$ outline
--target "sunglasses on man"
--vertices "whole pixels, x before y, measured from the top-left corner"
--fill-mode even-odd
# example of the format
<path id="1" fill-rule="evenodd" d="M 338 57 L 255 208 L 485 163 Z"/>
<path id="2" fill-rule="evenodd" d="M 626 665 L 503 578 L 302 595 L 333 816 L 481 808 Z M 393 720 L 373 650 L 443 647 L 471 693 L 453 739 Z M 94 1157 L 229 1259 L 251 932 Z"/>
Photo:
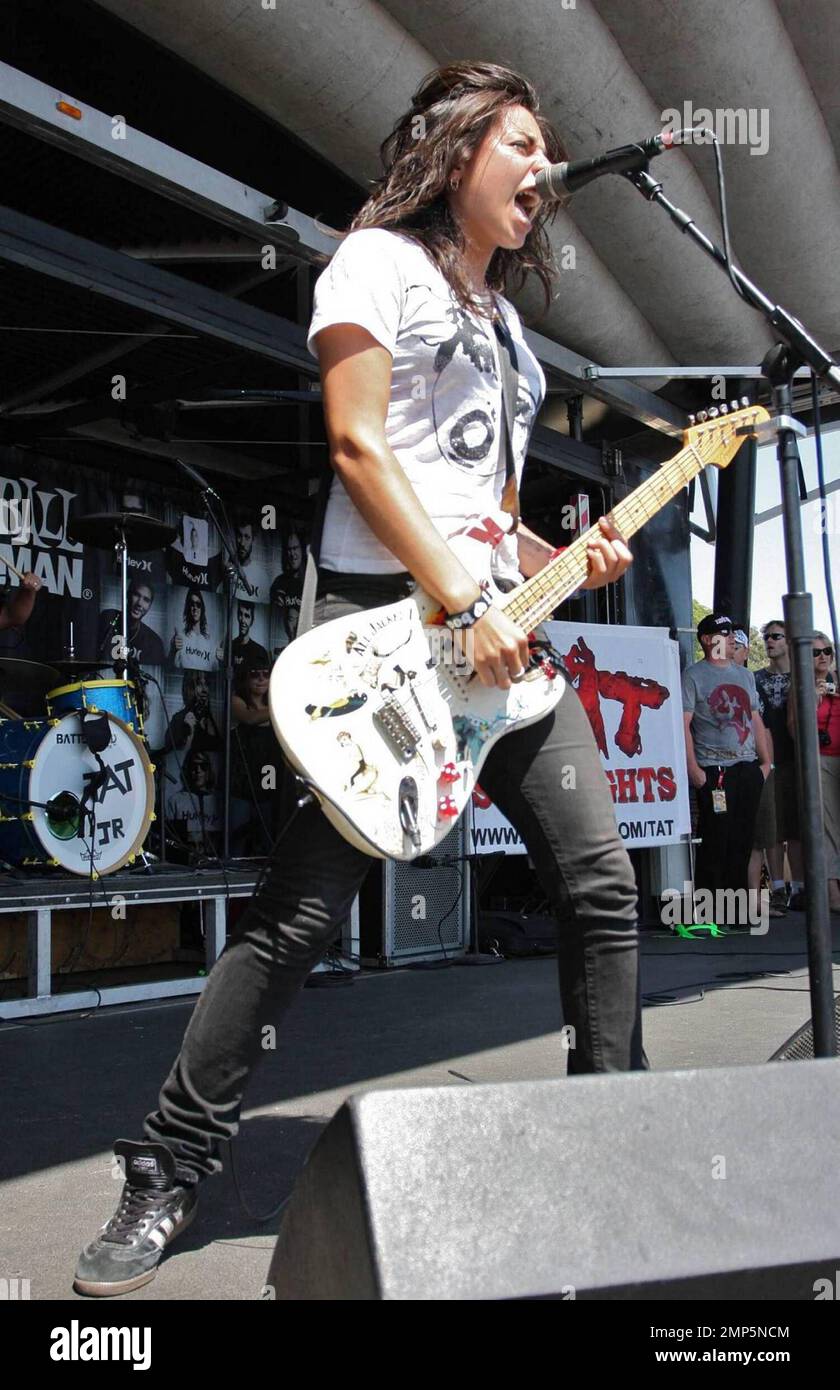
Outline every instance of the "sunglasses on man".
<path id="1" fill-rule="evenodd" d="M 778 632 L 764 634 L 763 639 L 766 644 L 768 641 L 784 640 L 786 634 Z"/>

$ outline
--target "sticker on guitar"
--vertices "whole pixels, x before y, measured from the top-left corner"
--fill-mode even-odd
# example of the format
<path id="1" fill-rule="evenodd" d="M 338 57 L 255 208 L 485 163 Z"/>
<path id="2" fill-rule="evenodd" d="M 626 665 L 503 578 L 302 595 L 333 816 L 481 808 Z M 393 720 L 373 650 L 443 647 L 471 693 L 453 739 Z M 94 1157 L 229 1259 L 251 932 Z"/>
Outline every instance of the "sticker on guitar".
<path id="1" fill-rule="evenodd" d="M 344 786 L 344 790 L 355 794 L 359 797 L 380 797 L 388 801 L 388 794 L 376 786 L 379 776 L 379 768 L 367 761 L 360 745 L 354 741 L 348 730 L 341 730 L 337 736 L 337 743 L 343 757 L 352 771 Z"/>
<path id="2" fill-rule="evenodd" d="M 318 705 L 311 703 L 304 707 L 311 720 L 348 715 L 362 707 L 367 702 L 367 694 L 359 692 L 353 692 L 331 703 Z"/>

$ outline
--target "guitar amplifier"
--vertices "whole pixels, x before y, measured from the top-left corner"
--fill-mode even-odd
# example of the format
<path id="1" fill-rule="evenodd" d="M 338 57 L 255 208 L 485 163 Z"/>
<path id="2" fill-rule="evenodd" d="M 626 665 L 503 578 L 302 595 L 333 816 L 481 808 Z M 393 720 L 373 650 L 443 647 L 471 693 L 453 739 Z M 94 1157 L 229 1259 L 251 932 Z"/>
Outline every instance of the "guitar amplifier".
<path id="1" fill-rule="evenodd" d="M 411 863 L 389 860 L 375 860 L 355 903 L 352 918 L 355 951 L 363 965 L 389 967 L 425 961 L 441 961 L 464 955 L 469 945 L 470 911 L 470 865 L 462 859 L 467 851 L 466 823 L 469 810 L 441 842 L 424 858 L 435 862 L 433 866 L 413 867 Z"/>

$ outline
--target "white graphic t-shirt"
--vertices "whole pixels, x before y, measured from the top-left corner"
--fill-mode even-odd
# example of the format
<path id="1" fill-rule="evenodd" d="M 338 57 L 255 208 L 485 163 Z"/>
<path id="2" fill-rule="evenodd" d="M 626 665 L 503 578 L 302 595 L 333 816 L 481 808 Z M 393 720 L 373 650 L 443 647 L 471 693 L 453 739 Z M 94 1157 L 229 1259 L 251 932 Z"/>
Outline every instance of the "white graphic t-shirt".
<path id="1" fill-rule="evenodd" d="M 391 393 L 385 425 L 386 439 L 436 528 L 445 538 L 462 529 L 469 516 L 489 517 L 507 534 L 513 518 L 500 507 L 505 480 L 504 454 L 500 452 L 502 391 L 497 338 L 491 321 L 464 311 L 447 281 L 420 244 L 399 233 L 371 228 L 349 233 L 316 283 L 313 314 L 307 344 L 315 357 L 314 339 L 320 330 L 331 324 L 350 322 L 364 326 L 393 357 Z M 318 562 L 326 569 L 368 573 L 397 573 L 405 567 L 372 533 L 337 477 L 333 477 Z M 514 461 L 519 482 L 533 422 L 546 392 L 544 372 L 524 340 L 520 318 L 507 298 L 496 296 L 515 345 L 519 376 L 513 436 Z M 495 575 L 519 580 L 516 539 L 506 534 L 494 551 L 493 568 Z"/>

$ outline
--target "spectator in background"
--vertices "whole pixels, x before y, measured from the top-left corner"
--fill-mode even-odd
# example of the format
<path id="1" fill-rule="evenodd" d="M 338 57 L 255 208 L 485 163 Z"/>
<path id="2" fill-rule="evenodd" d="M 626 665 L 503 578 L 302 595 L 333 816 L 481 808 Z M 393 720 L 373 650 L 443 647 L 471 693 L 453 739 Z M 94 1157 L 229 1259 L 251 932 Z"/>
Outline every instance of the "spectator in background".
<path id="1" fill-rule="evenodd" d="M 761 890 L 762 871 L 765 855 L 776 843 L 775 796 L 775 773 L 772 766 L 763 786 L 754 828 L 753 846 L 748 865 L 748 887 L 757 894 Z M 749 639 L 744 629 L 736 629 L 734 661 L 737 666 L 746 668 L 749 655 Z M 787 911 L 785 891 L 771 890 L 768 910 L 771 917 L 783 917 Z M 762 761 L 762 748 L 766 755 L 766 760 L 772 764 L 772 741 L 763 718 L 762 700 L 759 694 L 759 717 L 762 723 L 764 738 L 763 744 L 758 747 L 759 761 Z"/>
<path id="2" fill-rule="evenodd" d="M 260 666 L 247 664 L 239 668 L 235 674 L 231 710 L 235 723 L 232 731 L 231 752 L 231 823 L 234 852 L 249 854 L 266 854 L 270 849 L 275 836 L 283 779 L 283 768 L 280 750 L 271 725 L 268 698 L 270 670 L 267 662 Z"/>
<path id="3" fill-rule="evenodd" d="M 695 889 L 748 889 L 748 867 L 761 791 L 771 767 L 763 727 L 759 718 L 756 689 L 753 674 L 734 663 L 735 644 L 734 623 L 725 614 L 707 615 L 698 626 L 697 635 L 704 657 L 683 672 L 682 688 L 688 776 L 697 793 L 699 844 L 695 868 Z"/>
<path id="4" fill-rule="evenodd" d="M 762 632 L 769 664 L 755 673 L 760 713 L 771 737 L 774 773 L 775 811 L 777 843 L 768 849 L 768 861 L 771 877 L 771 905 L 778 909 L 787 907 L 784 868 L 785 844 L 791 872 L 791 907 L 800 911 L 803 904 L 802 859 L 800 837 L 798 796 L 793 740 L 788 730 L 787 710 L 790 687 L 790 665 L 784 621 L 774 620 L 764 625 Z"/>
<path id="5" fill-rule="evenodd" d="M 840 696 L 838 692 L 833 643 L 824 632 L 816 631 L 813 638 L 813 661 L 817 711 L 817 723 L 823 805 L 823 824 L 830 910 L 840 915 Z M 791 738 L 795 737 L 795 694 L 791 686 L 792 696 L 788 703 L 787 720 Z M 802 891 L 803 907 L 807 906 Z"/>

